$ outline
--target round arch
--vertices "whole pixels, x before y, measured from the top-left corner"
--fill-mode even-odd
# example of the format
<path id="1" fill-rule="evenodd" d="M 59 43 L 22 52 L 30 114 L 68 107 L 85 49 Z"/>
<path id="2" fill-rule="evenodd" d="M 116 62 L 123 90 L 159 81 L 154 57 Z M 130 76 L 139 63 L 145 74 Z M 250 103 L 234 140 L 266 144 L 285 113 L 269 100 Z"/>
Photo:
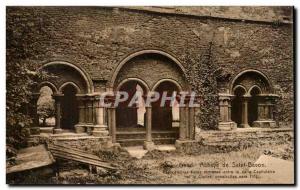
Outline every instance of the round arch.
<path id="1" fill-rule="evenodd" d="M 236 85 L 233 89 L 232 93 L 234 94 L 235 93 L 237 89 L 242 89 L 245 95 L 247 94 L 247 92 L 246 88 L 242 85 Z"/>
<path id="2" fill-rule="evenodd" d="M 251 86 L 247 93 L 248 94 L 250 95 L 252 91 L 252 90 L 257 89 L 258 89 L 260 95 L 262 93 L 262 89 L 257 85 L 253 85 L 252 88 Z"/>
<path id="3" fill-rule="evenodd" d="M 255 73 L 260 76 L 265 80 L 267 84 L 270 89 L 271 93 L 273 90 L 273 86 L 271 82 L 267 76 L 262 72 L 257 70 L 252 69 L 248 69 L 246 70 L 245 70 L 236 75 L 231 81 L 230 85 L 230 89 L 229 90 L 230 94 L 233 94 L 234 92 L 234 85 L 237 80 L 242 76 L 248 73 Z M 251 91 L 246 90 L 247 93 Z M 261 88 L 260 89 L 261 91 Z"/>
<path id="4" fill-rule="evenodd" d="M 62 84 L 59 89 L 59 93 L 62 94 L 63 94 L 63 88 L 68 85 L 72 85 L 74 88 L 75 86 L 75 88 L 77 92 L 77 94 L 80 94 L 81 92 L 80 88 L 73 82 L 67 82 L 63 84 Z"/>
<path id="5" fill-rule="evenodd" d="M 173 61 L 180 69 L 183 73 L 185 78 L 186 74 L 185 70 L 184 68 L 180 62 L 180 61 L 170 54 L 160 50 L 154 49 L 149 49 L 147 50 L 141 50 L 133 53 L 123 59 L 118 65 L 114 71 L 110 81 L 109 82 L 109 87 L 113 88 L 115 84 L 115 82 L 117 78 L 117 76 L 122 67 L 129 61 L 135 57 L 139 56 L 140 55 L 153 53 L 151 54 L 158 54 L 166 57 Z"/>
<path id="6" fill-rule="evenodd" d="M 63 61 L 51 61 L 53 62 L 46 63 L 46 64 L 42 66 L 38 69 L 39 71 L 48 67 L 56 65 L 64 65 L 72 68 L 76 70 L 83 78 L 87 86 L 88 93 L 92 93 L 94 92 L 94 88 L 92 80 L 89 76 L 87 72 L 83 69 L 77 65 L 75 65 L 75 64 Z"/>
<path id="7" fill-rule="evenodd" d="M 153 87 L 152 90 L 153 91 L 157 90 L 156 89 L 161 83 L 166 82 L 170 82 L 174 84 L 175 84 L 175 85 L 178 89 L 179 92 L 182 91 L 182 88 L 180 84 L 176 81 L 172 79 L 162 79 L 158 81 L 157 81 Z"/>
<path id="8" fill-rule="evenodd" d="M 142 85 L 142 87 L 146 88 L 145 91 L 146 89 L 146 93 L 150 92 L 150 89 L 146 82 L 141 79 L 137 78 L 128 78 L 124 80 L 117 86 L 116 91 L 119 91 L 122 86 L 126 83 L 132 81 L 134 81 Z"/>

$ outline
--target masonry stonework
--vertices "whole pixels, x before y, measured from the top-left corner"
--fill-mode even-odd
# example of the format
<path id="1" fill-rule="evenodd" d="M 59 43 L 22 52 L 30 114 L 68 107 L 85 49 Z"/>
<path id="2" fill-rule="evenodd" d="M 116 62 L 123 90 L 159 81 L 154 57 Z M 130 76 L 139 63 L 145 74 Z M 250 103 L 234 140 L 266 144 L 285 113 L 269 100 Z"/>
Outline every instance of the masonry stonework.
<path id="1" fill-rule="evenodd" d="M 294 103 L 293 84 L 293 29 L 292 8 L 282 10 L 269 7 L 251 16 L 250 11 L 242 8 L 238 8 L 242 16 L 226 15 L 226 9 L 221 14 L 217 14 L 221 9 L 211 9 L 212 16 L 198 14 L 180 14 L 180 12 L 160 11 L 150 9 L 97 7 L 7 7 L 7 62 L 29 63 L 38 68 L 50 62 L 57 61 L 62 61 L 74 64 L 86 72 L 92 81 L 94 92 L 101 92 L 106 91 L 113 87 L 111 81 L 120 62 L 133 53 L 144 50 L 156 50 L 167 53 L 178 60 L 185 70 L 183 74 L 173 61 L 161 59 L 158 55 L 157 59 L 149 58 L 156 63 L 160 62 L 164 63 L 152 68 L 138 58 L 132 60 L 121 69 L 117 76 L 116 84 L 129 77 L 146 78 L 146 82 L 150 88 L 159 80 L 165 77 L 173 79 L 193 90 L 200 91 L 208 84 L 215 90 L 199 95 L 205 97 L 218 97 L 218 93 L 229 93 L 231 83 L 238 74 L 246 70 L 257 70 L 267 76 L 274 93 L 278 95 L 274 110 L 274 118 L 281 127 L 293 124 L 294 113 L 293 108 Z M 196 110 L 195 117 L 196 128 L 205 128 L 216 129 L 219 118 L 218 98 L 213 98 L 202 105 L 202 109 L 211 109 L 212 117 L 207 117 L 207 122 L 200 119 L 202 110 Z M 207 72 L 205 68 L 209 70 L 215 80 L 211 81 L 203 77 Z M 222 75 L 220 81 L 214 74 L 221 70 Z M 23 57 L 12 57 L 22 51 Z M 266 9 L 271 16 L 262 14 Z M 84 86 L 80 80 L 79 85 Z"/>

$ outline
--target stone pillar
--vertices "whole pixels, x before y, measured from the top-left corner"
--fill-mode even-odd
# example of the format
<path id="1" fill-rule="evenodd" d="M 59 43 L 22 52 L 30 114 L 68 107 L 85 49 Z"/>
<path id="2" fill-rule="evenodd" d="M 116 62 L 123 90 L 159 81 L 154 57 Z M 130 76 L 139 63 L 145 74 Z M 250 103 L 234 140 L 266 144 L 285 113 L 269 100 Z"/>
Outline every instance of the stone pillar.
<path id="1" fill-rule="evenodd" d="M 241 128 L 246 128 L 250 127 L 248 123 L 248 101 L 250 97 L 251 96 L 243 96 L 242 99 L 242 121 L 240 125 Z"/>
<path id="2" fill-rule="evenodd" d="M 186 134 L 185 135 L 186 139 L 190 139 L 190 132 L 189 117 L 189 109 L 188 104 L 187 102 L 184 108 L 184 112 L 185 124 L 185 130 Z"/>
<path id="3" fill-rule="evenodd" d="M 108 114 L 108 123 L 109 133 L 111 137 L 111 139 L 113 146 L 121 146 L 117 143 L 116 134 L 116 107 L 114 105 L 115 100 L 115 96 L 109 96 L 108 98 L 107 96 L 105 102 L 111 104 L 111 106 L 107 108 Z"/>
<path id="4" fill-rule="evenodd" d="M 184 106 L 180 106 L 180 120 L 179 135 L 179 140 L 185 140 L 186 138 L 186 120 L 187 120 L 185 112 L 185 108 Z"/>
<path id="5" fill-rule="evenodd" d="M 258 118 L 257 120 L 253 122 L 253 127 L 268 128 L 272 128 L 277 127 L 275 120 L 274 122 L 273 114 L 274 100 L 279 96 L 272 94 L 265 94 L 267 95 L 262 94 L 257 96 L 258 100 L 258 109 L 257 107 L 258 113 Z"/>
<path id="6" fill-rule="evenodd" d="M 85 105 L 84 101 L 85 95 L 83 94 L 77 94 L 76 97 L 77 97 L 78 105 L 78 109 L 79 113 L 78 118 L 79 116 L 78 120 L 78 124 L 75 125 L 75 132 L 78 133 L 84 133 L 86 129 L 85 126 Z"/>
<path id="7" fill-rule="evenodd" d="M 196 139 L 195 138 L 195 126 L 194 122 L 195 124 L 194 115 L 195 109 L 196 108 L 192 107 L 187 108 L 189 109 L 189 127 L 190 131 L 189 134 L 190 134 L 189 138 L 192 140 Z"/>
<path id="8" fill-rule="evenodd" d="M 62 132 L 61 125 L 61 100 L 63 96 L 63 94 L 54 94 L 53 97 L 55 100 L 55 124 L 54 133 L 60 133 Z"/>
<path id="9" fill-rule="evenodd" d="M 116 143 L 117 142 L 116 139 L 116 109 L 115 107 L 111 107 L 110 110 L 110 118 L 111 116 L 110 121 L 111 125 L 110 130 L 111 128 L 111 133 L 112 143 Z"/>
<path id="10" fill-rule="evenodd" d="M 219 111 L 220 109 L 219 118 L 218 129 L 221 130 L 230 130 L 235 129 L 237 128 L 237 124 L 231 120 L 231 101 L 234 96 L 229 94 L 219 94 Z"/>
<path id="11" fill-rule="evenodd" d="M 86 104 L 85 108 L 86 112 L 85 117 L 86 115 L 86 129 L 87 133 L 91 135 L 92 133 L 93 121 L 93 97 L 90 95 L 89 94 L 86 98 Z"/>
<path id="12" fill-rule="evenodd" d="M 95 96 L 93 105 L 94 115 L 94 124 L 92 134 L 95 136 L 108 136 L 108 128 L 106 124 L 105 126 L 104 113 L 104 108 L 102 104 L 101 106 L 100 100 L 100 96 L 98 95 L 96 96 Z"/>
<path id="13" fill-rule="evenodd" d="M 155 146 L 152 140 L 152 110 L 151 106 L 146 106 L 146 141 L 144 143 L 144 149 L 148 150 L 152 150 L 156 147 Z"/>
<path id="14" fill-rule="evenodd" d="M 40 133 L 39 122 L 39 117 L 38 113 L 37 104 L 40 94 L 41 93 L 32 93 L 30 103 L 31 108 L 30 113 L 30 114 L 33 119 L 33 123 L 30 129 L 30 134 L 38 134 Z"/>

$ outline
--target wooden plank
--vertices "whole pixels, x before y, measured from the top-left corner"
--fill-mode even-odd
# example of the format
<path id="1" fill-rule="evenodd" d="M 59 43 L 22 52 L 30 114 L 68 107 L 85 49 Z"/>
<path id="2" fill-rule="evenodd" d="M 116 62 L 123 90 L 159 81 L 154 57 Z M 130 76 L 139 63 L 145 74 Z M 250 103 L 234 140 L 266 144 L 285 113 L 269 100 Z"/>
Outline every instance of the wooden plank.
<path id="1" fill-rule="evenodd" d="M 103 162 L 98 160 L 82 157 L 77 155 L 71 154 L 64 152 L 63 152 L 56 150 L 52 150 L 51 152 L 53 153 L 67 155 L 67 156 L 71 156 L 83 159 L 84 160 L 89 160 L 95 162 L 100 163 L 104 165 L 110 166 L 109 163 Z"/>
<path id="2" fill-rule="evenodd" d="M 63 148 L 55 146 L 50 145 L 47 147 L 51 150 L 57 150 L 65 152 L 72 154 L 73 154 L 84 157 L 94 159 L 99 161 L 103 161 L 97 156 L 86 152 L 80 152 L 65 148 Z"/>
<path id="3" fill-rule="evenodd" d="M 54 156 L 58 158 L 64 158 L 64 159 L 76 161 L 84 164 L 92 165 L 100 167 L 107 168 L 105 169 L 117 170 L 117 168 L 110 166 L 102 164 L 103 163 L 94 162 L 91 160 L 84 160 L 81 158 L 76 157 L 64 154 L 57 153 L 53 153 Z"/>
<path id="4" fill-rule="evenodd" d="M 80 149 L 74 148 L 73 147 L 60 144 L 54 143 L 56 144 L 48 144 L 48 146 L 52 146 L 65 148 L 79 152 L 83 153 L 87 153 L 89 152 Z M 91 154 L 90 152 L 89 154 Z"/>
<path id="5" fill-rule="evenodd" d="M 66 153 L 53 150 L 52 153 L 53 155 L 57 157 L 61 157 L 69 159 L 71 159 L 84 163 L 86 163 L 99 166 L 102 167 L 108 168 L 111 169 L 118 169 L 114 167 L 107 163 L 100 162 L 96 160 L 89 159 L 74 155 L 73 155 Z"/>

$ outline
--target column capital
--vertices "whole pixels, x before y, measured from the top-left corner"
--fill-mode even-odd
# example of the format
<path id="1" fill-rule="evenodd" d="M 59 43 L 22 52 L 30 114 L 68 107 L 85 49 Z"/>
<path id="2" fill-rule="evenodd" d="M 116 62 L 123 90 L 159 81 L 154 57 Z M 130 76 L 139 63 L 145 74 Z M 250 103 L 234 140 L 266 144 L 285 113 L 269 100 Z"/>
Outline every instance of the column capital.
<path id="1" fill-rule="evenodd" d="M 181 100 L 183 96 L 184 98 L 184 103 L 186 104 L 190 103 L 189 102 L 192 98 L 193 97 L 194 97 L 194 101 L 197 103 L 201 103 L 201 99 L 202 101 L 201 97 L 203 96 L 197 95 L 186 94 L 184 95 L 178 94 L 176 97 L 176 99 L 179 103 Z"/>
<path id="2" fill-rule="evenodd" d="M 64 95 L 60 93 L 55 93 L 57 94 L 53 94 L 52 96 L 55 100 L 56 101 L 60 101 L 63 96 L 64 98 Z"/>
<path id="3" fill-rule="evenodd" d="M 235 96 L 236 95 L 221 93 L 219 93 L 218 96 L 219 96 L 219 100 L 222 100 L 220 101 L 224 100 L 228 100 L 228 101 L 232 100 Z"/>
<path id="4" fill-rule="evenodd" d="M 247 100 L 251 98 L 253 96 L 249 95 L 244 95 L 242 96 L 241 96 L 243 100 Z"/>

